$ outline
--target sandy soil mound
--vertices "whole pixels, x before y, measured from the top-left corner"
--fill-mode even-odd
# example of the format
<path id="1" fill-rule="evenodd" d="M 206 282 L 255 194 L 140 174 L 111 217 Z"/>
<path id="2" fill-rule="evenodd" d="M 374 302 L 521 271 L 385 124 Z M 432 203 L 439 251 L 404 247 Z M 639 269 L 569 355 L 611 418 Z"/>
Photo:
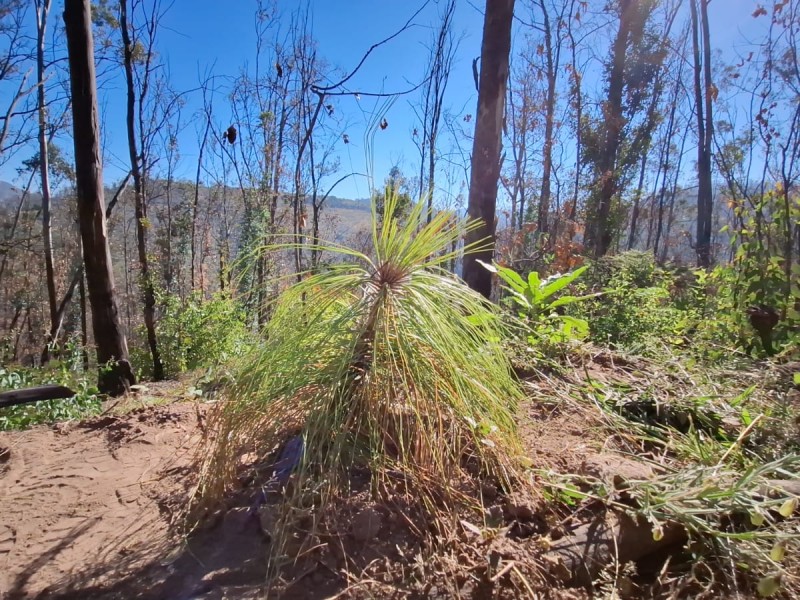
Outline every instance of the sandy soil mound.
<path id="1" fill-rule="evenodd" d="M 118 596 L 113 591 L 127 576 L 153 574 L 153 583 L 164 582 L 182 555 L 169 525 L 185 500 L 191 480 L 189 466 L 200 433 L 201 407 L 190 403 L 179 403 L 164 407 L 140 409 L 123 417 L 106 416 L 80 423 L 0 434 L 0 598 Z M 167 591 L 142 584 L 140 597 L 169 597 Z M 118 597 L 131 597 L 127 592 Z"/>

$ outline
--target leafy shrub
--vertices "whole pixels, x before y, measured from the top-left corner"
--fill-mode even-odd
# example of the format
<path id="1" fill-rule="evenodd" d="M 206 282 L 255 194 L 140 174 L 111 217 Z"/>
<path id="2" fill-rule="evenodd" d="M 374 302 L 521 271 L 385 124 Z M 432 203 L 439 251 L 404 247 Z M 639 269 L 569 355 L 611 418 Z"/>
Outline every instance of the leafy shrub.
<path id="1" fill-rule="evenodd" d="M 70 368 L 69 362 L 52 361 L 43 369 L 0 367 L 0 391 L 7 391 L 48 384 L 62 384 L 76 391 L 74 398 L 51 400 L 4 408 L 0 408 L 0 431 L 15 429 L 22 429 L 38 424 L 79 419 L 98 413 L 102 407 L 97 388 L 83 376 L 77 377 Z"/>
<path id="2" fill-rule="evenodd" d="M 194 294 L 184 301 L 175 295 L 164 294 L 159 297 L 163 312 L 157 327 L 157 335 L 166 375 L 173 377 L 183 372 L 200 368 L 215 366 L 243 352 L 247 346 L 250 338 L 243 310 L 231 297 L 223 293 L 219 293 L 205 301 L 200 294 Z M 150 364 L 149 356 L 143 356 L 133 364 L 139 368 Z"/>
<path id="3" fill-rule="evenodd" d="M 486 268 L 497 275 L 507 284 L 511 302 L 513 303 L 528 332 L 528 342 L 535 347 L 544 345 L 544 353 L 548 352 L 553 346 L 584 337 L 588 334 L 589 326 L 584 319 L 563 313 L 562 307 L 575 303 L 593 296 L 558 295 L 586 271 L 587 267 L 581 267 L 569 273 L 553 275 L 542 280 L 537 272 L 531 271 L 525 280 L 512 269 L 496 265 L 490 265 L 479 261 Z"/>
<path id="4" fill-rule="evenodd" d="M 631 252 L 598 260 L 592 268 L 593 276 L 587 283 L 588 289 L 595 291 L 600 290 L 604 293 L 577 306 L 573 313 L 588 320 L 591 339 L 597 342 L 645 354 L 656 350 L 662 339 L 679 345 L 685 342 L 683 335 L 693 326 L 695 313 L 691 301 L 684 310 L 677 307 L 673 297 L 673 277 L 669 272 L 657 268 L 651 254 L 639 252 Z M 686 303 L 685 295 L 681 294 L 681 301 Z"/>
<path id="5" fill-rule="evenodd" d="M 736 226 L 731 232 L 732 262 L 730 266 L 714 269 L 709 278 L 709 283 L 717 288 L 713 298 L 716 318 L 726 321 L 733 338 L 718 340 L 728 344 L 733 343 L 750 351 L 760 345 L 752 343 L 753 335 L 745 312 L 748 306 L 761 305 L 774 309 L 782 317 L 772 334 L 772 342 L 789 352 L 800 340 L 800 264 L 792 256 L 794 245 L 793 237 L 800 220 L 800 199 L 794 194 L 785 195 L 781 185 L 750 202 L 731 201 Z"/>

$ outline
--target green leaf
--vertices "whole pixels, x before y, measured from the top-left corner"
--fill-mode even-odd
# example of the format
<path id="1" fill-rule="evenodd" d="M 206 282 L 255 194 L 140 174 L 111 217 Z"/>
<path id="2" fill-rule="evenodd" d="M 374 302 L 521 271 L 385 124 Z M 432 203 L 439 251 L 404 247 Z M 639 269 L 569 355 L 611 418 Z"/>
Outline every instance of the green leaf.
<path id="1" fill-rule="evenodd" d="M 749 514 L 751 524 L 756 527 L 762 526 L 765 520 L 764 515 L 758 511 L 754 511 Z"/>
<path id="2" fill-rule="evenodd" d="M 800 372 L 798 372 L 793 374 L 793 381 L 794 385 L 796 385 L 800 386 Z"/>
<path id="3" fill-rule="evenodd" d="M 536 271 L 531 271 L 528 275 L 528 285 L 535 301 L 539 299 L 540 294 L 540 290 L 541 282 L 539 275 Z"/>
<path id="4" fill-rule="evenodd" d="M 545 299 L 569 285 L 583 273 L 587 270 L 588 266 L 583 266 L 569 273 L 555 275 L 546 279 L 541 289 L 541 295 L 542 299 Z"/>
<path id="5" fill-rule="evenodd" d="M 585 300 L 591 298 L 599 296 L 601 294 L 587 294 L 589 295 L 577 296 L 563 296 L 555 300 L 551 303 L 549 305 L 550 308 L 555 308 L 559 306 L 566 305 Z"/>
<path id="6" fill-rule="evenodd" d="M 518 273 L 512 269 L 504 267 L 497 267 L 497 273 L 512 289 L 520 293 L 524 293 L 527 287 L 526 283 Z"/>
<path id="7" fill-rule="evenodd" d="M 781 577 L 779 573 L 777 574 L 771 574 L 760 579 L 757 585 L 758 594 L 762 597 L 768 597 L 774 595 L 780 590 L 781 582 Z"/>
<path id="8" fill-rule="evenodd" d="M 789 519 L 798 507 L 798 499 L 795 497 L 786 500 L 781 506 L 779 510 L 780 515 L 785 518 Z"/>
<path id="9" fill-rule="evenodd" d="M 786 551 L 786 547 L 785 542 L 777 542 L 773 547 L 770 553 L 770 557 L 773 561 L 778 562 L 782 562 L 785 556 Z"/>
<path id="10" fill-rule="evenodd" d="M 740 414 L 740 419 L 742 423 L 745 427 L 749 426 L 752 422 L 752 418 L 749 412 L 746 408 L 743 408 Z"/>
<path id="11" fill-rule="evenodd" d="M 583 319 L 578 318 L 567 315 L 559 317 L 563 324 L 563 328 L 565 333 L 574 337 L 581 338 L 589 334 L 589 323 Z"/>

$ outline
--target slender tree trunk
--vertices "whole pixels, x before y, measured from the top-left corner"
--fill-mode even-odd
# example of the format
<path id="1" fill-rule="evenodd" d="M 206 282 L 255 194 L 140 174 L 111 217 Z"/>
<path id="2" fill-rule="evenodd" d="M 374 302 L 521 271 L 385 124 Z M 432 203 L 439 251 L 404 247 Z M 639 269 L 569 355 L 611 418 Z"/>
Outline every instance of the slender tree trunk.
<path id="1" fill-rule="evenodd" d="M 617 160 L 619 151 L 621 132 L 624 125 L 623 106 L 623 92 L 625 80 L 626 51 L 631 30 L 632 14 L 637 8 L 637 2 L 633 0 L 620 0 L 619 4 L 620 14 L 619 25 L 612 51 L 612 67 L 609 75 L 608 96 L 603 108 L 603 118 L 605 122 L 605 137 L 602 156 L 599 162 L 599 178 L 594 192 L 597 196 L 593 210 L 593 223 L 587 223 L 588 244 L 596 257 L 604 256 L 610 247 L 612 239 L 610 215 L 612 201 L 618 190 Z"/>
<path id="2" fill-rule="evenodd" d="M 197 281 L 196 272 L 196 249 L 197 217 L 199 204 L 200 186 L 201 173 L 203 156 L 211 124 L 208 118 L 199 151 L 195 183 L 195 189 L 192 213 L 191 236 L 191 288 L 193 292 L 196 288 Z"/>
<path id="3" fill-rule="evenodd" d="M 471 176 L 468 209 L 470 218 L 480 221 L 480 226 L 466 234 L 466 245 L 485 242 L 485 247 L 478 252 L 469 253 L 464 257 L 463 278 L 469 286 L 487 298 L 491 297 L 492 283 L 491 273 L 479 264 L 478 259 L 491 264 L 494 254 L 496 224 L 495 220 L 504 114 L 504 105 L 508 80 L 514 0 L 487 0 L 485 8 L 477 114 L 471 162 Z"/>
<path id="4" fill-rule="evenodd" d="M 79 285 L 80 318 L 81 336 L 81 342 L 83 366 L 84 373 L 88 373 L 89 367 L 88 340 L 87 310 L 85 276 L 84 268 L 81 271 L 81 279 Z"/>
<path id="5" fill-rule="evenodd" d="M 634 202 L 632 209 L 629 235 L 626 247 L 628 251 L 632 250 L 636 239 L 636 234 L 640 210 L 640 206 L 646 168 L 649 152 L 643 152 L 642 154 L 640 170 L 637 187 L 635 191 Z"/>
<path id="6" fill-rule="evenodd" d="M 106 228 L 101 153 L 90 0 L 65 0 L 64 12 L 70 71 L 79 226 L 82 238 L 84 263 L 92 312 L 93 328 L 100 371 L 98 388 L 103 392 L 114 395 L 124 393 L 135 380 L 128 358 L 127 342 L 120 327 L 114 287 L 114 281 Z"/>
<path id="7" fill-rule="evenodd" d="M 41 180 L 42 208 L 42 231 L 47 290 L 51 333 L 57 331 L 60 326 L 57 316 L 58 308 L 57 304 L 51 226 L 51 194 L 49 176 L 49 160 L 47 126 L 47 111 L 45 93 L 45 47 L 47 23 L 52 0 L 37 0 L 36 4 L 37 22 L 37 66 L 39 170 Z M 42 364 L 46 363 L 49 359 L 49 348 L 56 340 L 49 335 L 42 356 Z"/>
<path id="8" fill-rule="evenodd" d="M 697 149 L 698 153 L 697 165 L 698 179 L 696 247 L 698 267 L 707 267 L 711 266 L 711 238 L 713 203 L 713 195 L 711 175 L 711 145 L 713 133 L 712 94 L 710 37 L 707 10 L 708 0 L 690 0 L 694 65 L 694 84 L 698 141 Z M 698 2 L 700 6 L 700 13 L 698 18 Z M 702 60 L 701 57 L 701 40 L 702 42 Z"/>
<path id="9" fill-rule="evenodd" d="M 545 127 L 543 147 L 542 182 L 537 227 L 539 234 L 547 234 L 549 230 L 548 223 L 550 208 L 553 138 L 554 132 L 557 76 L 553 45 L 551 35 L 551 26 L 548 12 L 543 0 L 540 0 L 539 4 L 542 11 L 547 69 L 547 93 L 545 107 Z"/>
<path id="10" fill-rule="evenodd" d="M 136 103 L 133 73 L 134 49 L 129 33 L 127 0 L 120 0 L 120 26 L 124 47 L 124 66 L 127 89 L 127 104 L 126 121 L 129 155 L 134 186 L 135 211 L 138 253 L 143 299 L 143 314 L 148 343 L 153 363 L 153 380 L 158 381 L 164 379 L 164 368 L 160 357 L 155 330 L 155 292 L 147 254 L 147 233 L 148 223 L 143 181 L 142 166 L 143 161 L 137 149 L 136 135 L 134 122 Z"/>

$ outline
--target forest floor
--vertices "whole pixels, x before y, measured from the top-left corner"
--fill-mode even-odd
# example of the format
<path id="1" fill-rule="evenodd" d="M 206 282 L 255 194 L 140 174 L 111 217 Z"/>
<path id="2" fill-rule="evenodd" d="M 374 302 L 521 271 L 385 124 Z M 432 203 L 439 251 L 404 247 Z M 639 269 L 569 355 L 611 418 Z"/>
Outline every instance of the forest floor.
<path id="1" fill-rule="evenodd" d="M 187 383 L 164 382 L 108 407 L 100 417 L 0 434 L 0 599 L 25 598 L 206 599 L 263 597 L 268 540 L 262 511 L 252 513 L 252 489 L 233 499 L 213 522 L 188 536 L 181 533 L 182 515 L 196 480 L 195 458 L 211 403 L 190 394 Z M 555 586 L 543 570 L 549 543 L 592 518 L 601 508 L 583 495 L 570 506 L 570 487 L 557 483 L 573 476 L 601 480 L 639 480 L 652 474 L 653 454 L 646 463 L 633 454 L 625 432 L 614 428 L 606 413 L 585 394 L 602 389 L 606 398 L 615 390 L 642 390 L 668 385 L 668 379 L 685 377 L 677 372 L 667 375 L 650 364 L 622 361 L 606 351 L 585 354 L 560 375 L 541 373 L 526 376 L 528 399 L 519 410 L 520 436 L 542 487 L 536 497 L 504 497 L 495 490 L 485 490 L 486 523 L 471 524 L 454 518 L 452 536 L 432 555 L 421 548 L 389 507 L 372 504 L 366 492 L 355 490 L 351 503 L 339 509 L 338 532 L 335 528 L 285 570 L 274 595 L 286 598 L 384 598 L 389 597 L 444 598 L 590 597 L 584 589 Z M 665 587 L 663 558 L 650 565 L 640 564 L 637 576 L 623 577 L 617 565 L 609 576 L 607 597 L 650 597 L 646 573 L 661 570 L 661 590 Z M 729 397 L 753 382 L 752 374 L 719 383 Z M 674 597 L 695 597 L 680 592 L 679 578 L 675 578 Z M 494 514 L 500 523 L 489 524 Z"/>

